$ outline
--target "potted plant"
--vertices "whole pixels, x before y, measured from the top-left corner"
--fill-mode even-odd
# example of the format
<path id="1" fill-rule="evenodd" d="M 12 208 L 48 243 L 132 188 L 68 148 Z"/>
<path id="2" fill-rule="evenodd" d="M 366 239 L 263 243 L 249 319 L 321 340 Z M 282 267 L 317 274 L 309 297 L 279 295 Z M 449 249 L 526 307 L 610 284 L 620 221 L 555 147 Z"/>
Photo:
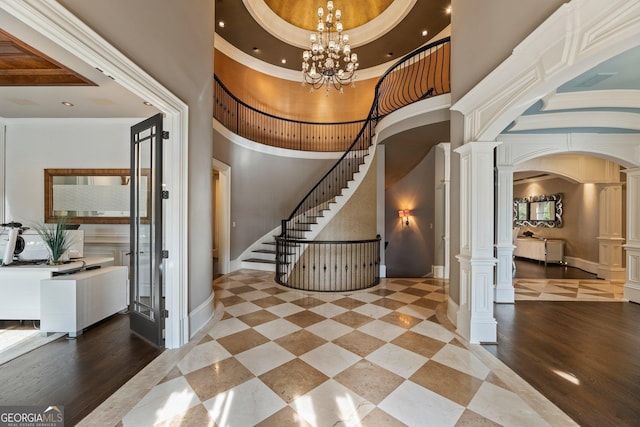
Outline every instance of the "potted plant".
<path id="1" fill-rule="evenodd" d="M 49 264 L 53 265 L 62 264 L 65 260 L 67 251 L 70 247 L 72 243 L 67 234 L 65 224 L 66 226 L 66 221 L 65 217 L 59 216 L 55 225 L 51 227 L 43 223 L 32 226 L 46 245 L 50 255 Z"/>

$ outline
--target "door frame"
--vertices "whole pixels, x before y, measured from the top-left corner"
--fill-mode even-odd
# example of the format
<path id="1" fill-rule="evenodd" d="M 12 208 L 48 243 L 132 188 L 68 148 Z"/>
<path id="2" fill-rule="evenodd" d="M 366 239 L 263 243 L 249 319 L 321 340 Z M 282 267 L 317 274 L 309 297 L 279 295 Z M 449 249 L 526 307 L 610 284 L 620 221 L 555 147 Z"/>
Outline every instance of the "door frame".
<path id="1" fill-rule="evenodd" d="M 165 150 L 164 173 L 164 184 L 171 196 L 165 203 L 164 218 L 164 248 L 169 251 L 170 257 L 164 264 L 164 274 L 166 290 L 166 309 L 170 312 L 166 322 L 165 348 L 177 348 L 187 343 L 189 338 L 188 295 L 188 133 L 188 106 L 176 96 L 72 14 L 56 2 L 45 3 L 41 0 L 27 0 L 21 3 L 10 0 L 0 0 L 0 8 L 45 37 L 92 66 L 104 71 L 125 89 L 151 103 L 164 114 L 164 128 L 171 134 Z"/>
<path id="2" fill-rule="evenodd" d="M 221 274 L 226 274 L 230 272 L 230 237 L 231 199 L 231 167 L 228 165 L 214 158 L 212 160 L 212 169 L 219 173 L 219 192 L 218 196 L 222 206 L 218 211 L 221 215 L 215 218 L 219 225 L 219 250 L 218 257 L 219 269 Z"/>

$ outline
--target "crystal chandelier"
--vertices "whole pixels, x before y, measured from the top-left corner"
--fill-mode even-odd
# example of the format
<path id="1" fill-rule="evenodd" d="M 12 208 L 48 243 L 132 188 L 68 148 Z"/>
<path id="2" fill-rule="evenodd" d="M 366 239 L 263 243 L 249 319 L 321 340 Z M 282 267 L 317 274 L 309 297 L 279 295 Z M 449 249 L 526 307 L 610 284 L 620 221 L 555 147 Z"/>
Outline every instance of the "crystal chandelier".
<path id="1" fill-rule="evenodd" d="M 343 26 L 340 21 L 341 15 L 341 10 L 334 10 L 333 1 L 327 1 L 327 16 L 324 20 L 324 8 L 318 7 L 318 13 L 317 32 L 310 34 L 310 49 L 303 52 L 302 72 L 303 76 L 303 85 L 307 84 L 311 85 L 311 91 L 325 86 L 328 93 L 331 86 L 343 93 L 343 85 L 350 85 L 355 86 L 354 80 L 358 66 L 357 53 L 351 53 L 348 34 L 342 34 Z"/>

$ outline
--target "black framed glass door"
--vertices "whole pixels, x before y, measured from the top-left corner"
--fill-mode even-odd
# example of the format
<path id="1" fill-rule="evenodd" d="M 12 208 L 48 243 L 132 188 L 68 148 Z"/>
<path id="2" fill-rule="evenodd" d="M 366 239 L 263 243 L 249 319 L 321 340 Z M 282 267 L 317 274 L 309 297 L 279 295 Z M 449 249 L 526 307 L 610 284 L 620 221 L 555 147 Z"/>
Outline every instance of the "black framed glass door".
<path id="1" fill-rule="evenodd" d="M 130 262 L 130 289 L 131 293 L 130 310 L 130 329 L 158 346 L 164 346 L 164 319 L 165 315 L 162 276 L 162 144 L 163 137 L 162 122 L 162 114 L 158 114 L 131 127 L 131 151 Z"/>

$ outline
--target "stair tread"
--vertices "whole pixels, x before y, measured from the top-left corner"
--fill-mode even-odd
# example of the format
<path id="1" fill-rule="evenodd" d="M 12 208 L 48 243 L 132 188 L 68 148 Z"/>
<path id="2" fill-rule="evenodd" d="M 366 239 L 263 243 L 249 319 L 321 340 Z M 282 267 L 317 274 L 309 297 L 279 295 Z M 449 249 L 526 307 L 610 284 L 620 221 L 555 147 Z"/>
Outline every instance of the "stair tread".
<path id="1" fill-rule="evenodd" d="M 242 260 L 245 262 L 266 263 L 264 264 L 275 264 L 275 260 L 269 260 L 254 258 L 250 258 Z"/>
<path id="2" fill-rule="evenodd" d="M 257 253 L 271 254 L 275 254 L 276 252 L 275 250 L 263 249 L 259 249 L 251 251 Z"/>

